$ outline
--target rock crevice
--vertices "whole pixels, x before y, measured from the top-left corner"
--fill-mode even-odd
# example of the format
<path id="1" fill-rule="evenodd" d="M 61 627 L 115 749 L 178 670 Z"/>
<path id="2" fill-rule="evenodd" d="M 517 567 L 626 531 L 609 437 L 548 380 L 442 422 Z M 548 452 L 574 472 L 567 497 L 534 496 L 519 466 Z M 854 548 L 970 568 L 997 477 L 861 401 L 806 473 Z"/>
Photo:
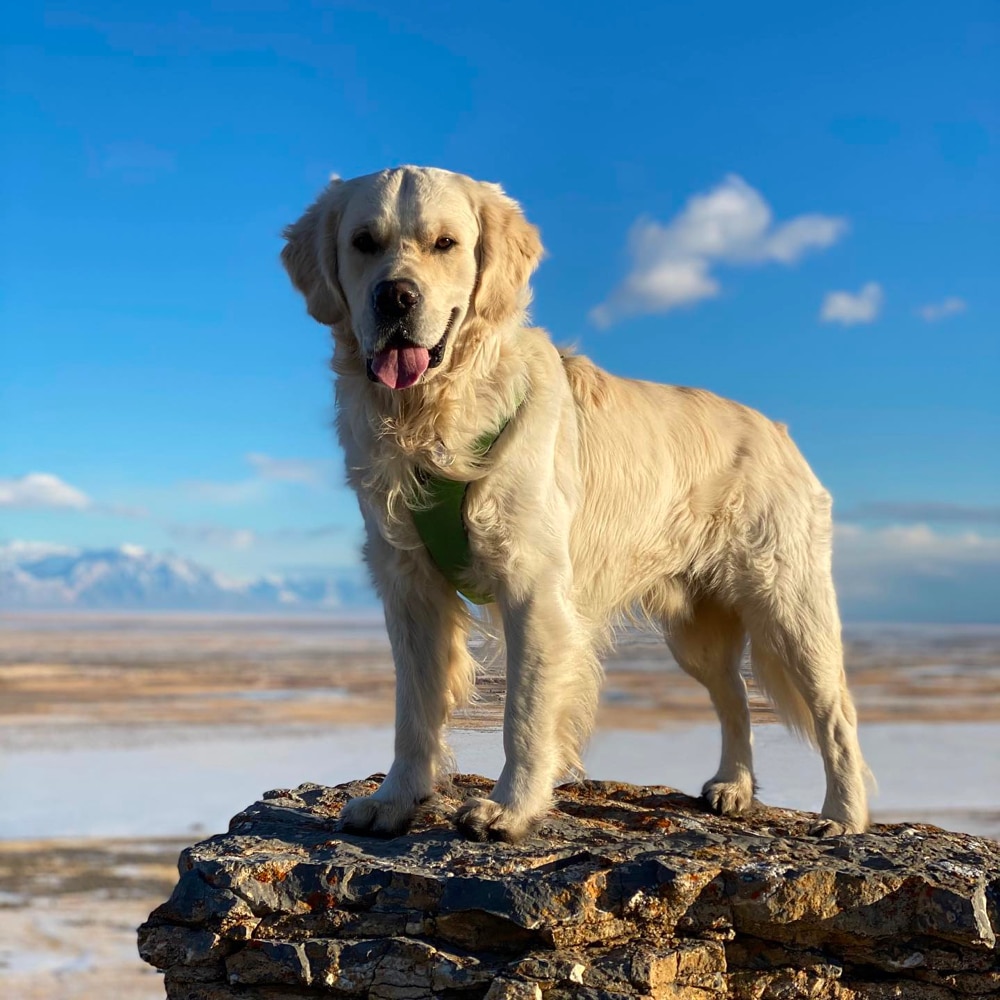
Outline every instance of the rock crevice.
<path id="1" fill-rule="evenodd" d="M 138 931 L 141 957 L 165 972 L 168 1000 L 277 1000 L 281 998 L 370 997 L 388 1000 L 533 998 L 605 1000 L 638 997 L 686 1000 L 792 998 L 843 1000 L 975 1000 L 1000 996 L 1000 843 L 919 825 L 878 826 L 866 835 L 819 840 L 805 836 L 813 816 L 761 807 L 740 821 L 709 815 L 698 801 L 669 789 L 590 781 L 557 788 L 555 806 L 534 837 L 518 845 L 469 842 L 456 834 L 449 817 L 464 797 L 489 791 L 486 779 L 461 775 L 426 804 L 408 835 L 384 841 L 337 832 L 336 820 L 345 801 L 376 788 L 378 777 L 330 788 L 313 785 L 270 792 L 231 821 L 230 830 L 182 852 L 176 889 Z"/>

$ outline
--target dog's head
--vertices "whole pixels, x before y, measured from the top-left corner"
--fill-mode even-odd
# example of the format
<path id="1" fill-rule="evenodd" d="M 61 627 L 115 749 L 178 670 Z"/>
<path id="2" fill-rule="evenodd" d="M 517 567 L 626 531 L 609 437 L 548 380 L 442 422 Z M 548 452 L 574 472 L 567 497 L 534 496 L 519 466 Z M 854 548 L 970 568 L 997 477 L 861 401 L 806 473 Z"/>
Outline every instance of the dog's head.
<path id="1" fill-rule="evenodd" d="M 305 296 L 309 313 L 318 321 L 354 338 L 371 379 L 393 389 L 406 389 L 446 369 L 465 330 L 476 318 L 492 328 L 520 318 L 529 300 L 527 283 L 543 252 L 537 229 L 526 221 L 519 206 L 497 185 L 477 182 L 467 177 L 434 168 L 401 167 L 347 181 L 333 181 L 301 219 L 286 229 L 282 260 L 296 288 Z"/>

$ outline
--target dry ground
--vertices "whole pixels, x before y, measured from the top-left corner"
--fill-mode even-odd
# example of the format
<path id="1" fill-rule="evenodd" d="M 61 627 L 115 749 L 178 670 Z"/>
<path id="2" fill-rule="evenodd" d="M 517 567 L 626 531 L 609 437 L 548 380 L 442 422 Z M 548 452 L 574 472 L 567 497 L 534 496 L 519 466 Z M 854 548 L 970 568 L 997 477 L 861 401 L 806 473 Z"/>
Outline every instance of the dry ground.
<path id="1" fill-rule="evenodd" d="M 13 619 L 0 617 L 0 744 L 8 727 L 76 725 L 252 725 L 285 726 L 392 722 L 393 674 L 387 643 L 374 625 L 351 628 L 317 619 L 219 619 L 204 617 Z M 848 634 L 845 660 L 862 721 L 1000 721 L 1000 630 L 954 629 L 936 633 L 930 630 Z M 599 725 L 624 728 L 655 727 L 666 721 L 711 721 L 714 717 L 704 689 L 680 671 L 658 637 L 631 633 L 609 659 Z M 482 677 L 481 702 L 459 717 L 469 724 L 496 724 L 502 702 L 503 676 L 493 670 Z M 754 699 L 762 720 L 770 714 L 761 699 Z"/>

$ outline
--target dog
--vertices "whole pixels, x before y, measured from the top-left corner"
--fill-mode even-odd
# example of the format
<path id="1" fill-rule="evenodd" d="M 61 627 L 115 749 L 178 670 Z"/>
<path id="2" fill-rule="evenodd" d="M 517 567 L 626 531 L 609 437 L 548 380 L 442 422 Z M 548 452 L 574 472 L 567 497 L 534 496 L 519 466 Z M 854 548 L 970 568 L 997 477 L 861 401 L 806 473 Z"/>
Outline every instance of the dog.
<path id="1" fill-rule="evenodd" d="M 678 664 L 707 688 L 722 727 L 721 765 L 702 791 L 709 807 L 725 816 L 743 814 L 754 802 L 750 712 L 740 664 L 748 640 L 754 677 L 786 723 L 820 749 L 827 792 L 814 835 L 862 833 L 868 825 L 865 765 L 858 742 L 855 708 L 846 686 L 837 603 L 831 575 L 831 500 L 782 425 L 753 410 L 702 390 L 615 377 L 575 353 L 559 351 L 544 331 L 528 325 L 529 281 L 543 253 L 539 232 L 500 186 L 439 169 L 404 166 L 345 181 L 334 180 L 285 234 L 282 262 L 312 317 L 333 330 L 337 430 L 366 527 L 365 559 L 382 601 L 396 670 L 395 759 L 377 792 L 347 802 L 340 821 L 346 831 L 391 837 L 406 831 L 419 804 L 431 795 L 448 753 L 443 735 L 450 710 L 472 695 L 476 670 L 466 642 L 475 618 L 460 591 L 487 601 L 501 623 L 506 649 L 507 687 L 503 729 L 505 763 L 490 797 L 466 800 L 454 820 L 467 837 L 515 842 L 532 832 L 549 807 L 557 778 L 580 771 L 582 752 L 594 722 L 602 676 L 601 660 L 617 624 L 631 614 L 660 627 Z M 419 527 L 441 485 L 452 489 L 450 539 L 464 550 L 449 564 Z"/>

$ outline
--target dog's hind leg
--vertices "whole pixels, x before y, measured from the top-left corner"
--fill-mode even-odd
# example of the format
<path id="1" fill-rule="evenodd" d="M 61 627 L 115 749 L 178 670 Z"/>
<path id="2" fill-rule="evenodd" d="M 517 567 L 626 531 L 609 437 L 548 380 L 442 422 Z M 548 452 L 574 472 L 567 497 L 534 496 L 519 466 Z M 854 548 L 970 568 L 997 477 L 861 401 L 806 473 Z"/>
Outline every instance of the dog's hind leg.
<path id="1" fill-rule="evenodd" d="M 665 623 L 665 636 L 672 653 L 683 670 L 707 688 L 721 725 L 722 735 L 721 761 L 717 773 L 703 786 L 703 797 L 714 811 L 727 815 L 737 815 L 746 811 L 753 801 L 754 789 L 751 725 L 746 686 L 740 672 L 740 664 L 745 643 L 745 631 L 738 616 L 714 601 L 702 600 L 695 605 L 690 616 L 678 621 Z"/>
<path id="2" fill-rule="evenodd" d="M 468 615 L 459 597 L 432 565 L 422 550 L 414 552 L 392 549 L 378 536 L 369 539 L 366 554 L 384 604 L 386 625 L 392 649 L 396 675 L 395 758 L 381 786 L 373 795 L 348 801 L 340 815 L 344 830 L 392 837 L 407 830 L 419 803 L 431 795 L 439 766 L 448 755 L 443 731 L 451 708 L 467 699 L 474 686 L 476 666 L 466 646 Z"/>
<path id="3" fill-rule="evenodd" d="M 822 756 L 826 778 L 826 793 L 819 822 L 811 829 L 814 834 L 826 836 L 862 832 L 868 827 L 866 780 L 871 778 L 859 747 L 855 706 L 846 685 L 838 611 L 828 565 L 804 571 L 796 580 L 777 579 L 764 601 L 759 601 L 747 615 L 751 641 L 751 662 L 756 681 L 773 701 L 779 714 L 789 725 L 817 746 Z"/>

